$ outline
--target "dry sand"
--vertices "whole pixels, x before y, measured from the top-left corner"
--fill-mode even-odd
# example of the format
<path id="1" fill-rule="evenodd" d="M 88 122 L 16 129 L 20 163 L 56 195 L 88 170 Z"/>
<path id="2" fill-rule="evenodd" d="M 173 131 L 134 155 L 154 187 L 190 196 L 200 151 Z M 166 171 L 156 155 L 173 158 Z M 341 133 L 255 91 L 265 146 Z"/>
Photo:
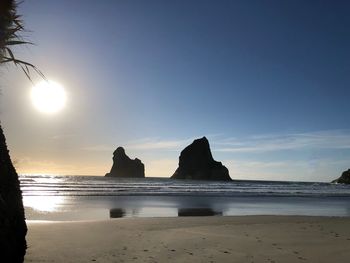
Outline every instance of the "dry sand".
<path id="1" fill-rule="evenodd" d="M 350 218 L 310 217 L 270 216 L 245 216 L 241 217 L 209 217 L 167 218 L 127 218 L 104 221 L 82 222 L 28 222 L 29 230 L 27 238 L 29 246 L 25 262 L 246 262 L 250 263 L 265 262 L 334 262 L 341 263 L 350 262 Z"/>

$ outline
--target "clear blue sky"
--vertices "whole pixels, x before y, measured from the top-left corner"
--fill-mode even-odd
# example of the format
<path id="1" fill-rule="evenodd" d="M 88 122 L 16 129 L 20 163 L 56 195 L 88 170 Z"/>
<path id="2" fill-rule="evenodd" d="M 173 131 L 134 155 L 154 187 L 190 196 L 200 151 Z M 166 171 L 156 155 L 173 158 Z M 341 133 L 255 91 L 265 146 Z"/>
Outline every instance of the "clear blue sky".
<path id="1" fill-rule="evenodd" d="M 43 116 L 33 110 L 27 95 L 30 85 L 20 72 L 9 67 L 1 81 L 3 88 L 1 116 L 5 127 L 12 154 L 17 161 L 18 168 L 22 173 L 103 174 L 110 169 L 113 148 L 123 145 L 131 158 L 139 157 L 145 163 L 147 176 L 170 176 L 176 167 L 179 153 L 183 147 L 197 137 L 207 136 L 210 140 L 214 157 L 228 166 L 232 178 L 321 181 L 327 181 L 339 176 L 340 172 L 350 167 L 350 1 L 193 1 L 67 1 L 27 0 L 18 8 L 30 33 L 25 33 L 37 46 L 19 49 L 17 55 L 35 63 L 50 78 L 62 83 L 68 92 L 68 107 L 56 116 Z"/>

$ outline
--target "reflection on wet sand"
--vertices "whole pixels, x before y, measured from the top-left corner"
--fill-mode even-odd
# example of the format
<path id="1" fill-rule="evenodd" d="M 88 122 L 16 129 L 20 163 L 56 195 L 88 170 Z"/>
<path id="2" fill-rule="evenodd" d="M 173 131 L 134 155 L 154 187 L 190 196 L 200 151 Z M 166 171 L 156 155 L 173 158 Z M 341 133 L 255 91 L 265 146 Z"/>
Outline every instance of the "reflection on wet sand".
<path id="1" fill-rule="evenodd" d="M 210 208 L 179 208 L 178 211 L 178 215 L 179 217 L 184 216 L 222 216 L 222 211 L 216 211 Z"/>
<path id="2" fill-rule="evenodd" d="M 40 196 L 24 196 L 23 198 L 23 202 L 24 206 L 35 211 L 35 210 L 41 212 L 57 212 L 61 207 L 67 203 L 66 197 L 64 196 L 42 196 L 38 195 Z"/>
<path id="3" fill-rule="evenodd" d="M 119 218 L 124 217 L 126 213 L 124 209 L 118 208 L 113 208 L 112 210 L 111 208 L 109 212 L 110 218 Z"/>
<path id="4" fill-rule="evenodd" d="M 177 211 L 177 215 L 178 217 L 191 216 L 222 216 L 223 212 L 222 211 L 214 210 L 211 208 L 178 208 Z M 134 216 L 140 211 L 137 209 L 132 209 L 130 210 L 122 208 L 114 208 L 109 210 L 109 217 L 112 218 L 118 218 Z M 158 215 L 162 215 L 161 213 Z"/>

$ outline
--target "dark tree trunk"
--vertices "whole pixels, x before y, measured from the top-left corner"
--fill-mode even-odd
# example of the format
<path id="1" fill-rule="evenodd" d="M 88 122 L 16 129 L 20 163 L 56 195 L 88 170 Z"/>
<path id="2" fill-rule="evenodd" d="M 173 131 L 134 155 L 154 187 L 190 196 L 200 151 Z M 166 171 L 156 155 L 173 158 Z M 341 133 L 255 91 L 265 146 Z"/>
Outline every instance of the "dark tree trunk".
<path id="1" fill-rule="evenodd" d="M 25 238 L 27 232 L 27 228 L 25 220 L 24 210 L 18 176 L 14 167 L 11 161 L 4 134 L 0 125 L 0 262 L 23 262 L 27 246 Z"/>

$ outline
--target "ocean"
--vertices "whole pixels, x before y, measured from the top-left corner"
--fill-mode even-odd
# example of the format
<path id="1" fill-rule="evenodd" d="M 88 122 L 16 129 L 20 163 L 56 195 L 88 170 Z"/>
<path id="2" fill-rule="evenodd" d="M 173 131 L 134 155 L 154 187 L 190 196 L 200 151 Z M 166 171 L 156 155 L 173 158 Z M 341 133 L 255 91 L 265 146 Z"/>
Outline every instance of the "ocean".
<path id="1" fill-rule="evenodd" d="M 165 178 L 125 179 L 96 176 L 64 176 L 42 175 L 20 175 L 21 186 L 27 220 L 71 221 L 80 220 L 105 220 L 110 218 L 133 217 L 166 217 L 189 216 L 232 216 L 255 215 L 297 215 L 320 216 L 335 216 L 346 217 L 350 216 L 350 185 L 313 182 L 256 181 L 237 180 L 230 182 L 196 181 L 186 180 L 172 180 Z"/>

